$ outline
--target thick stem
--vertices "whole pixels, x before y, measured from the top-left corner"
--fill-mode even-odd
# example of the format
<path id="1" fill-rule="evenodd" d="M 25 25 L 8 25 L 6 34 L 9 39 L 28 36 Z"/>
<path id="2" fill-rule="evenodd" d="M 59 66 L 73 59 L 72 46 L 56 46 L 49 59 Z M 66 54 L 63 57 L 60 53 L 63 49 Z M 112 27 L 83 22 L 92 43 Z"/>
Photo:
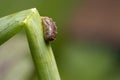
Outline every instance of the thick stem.
<path id="1" fill-rule="evenodd" d="M 57 68 L 53 53 L 49 42 L 48 44 L 44 39 L 43 33 L 43 29 L 42 22 L 40 16 L 38 12 L 34 7 L 33 9 L 25 10 L 26 11 L 21 11 L 21 12 L 6 16 L 7 17 L 0 18 L 0 45 L 2 44 L 13 36 L 17 33 L 23 28 L 25 29 L 27 36 L 28 40 L 31 53 L 33 60 L 34 63 L 38 74 L 39 80 L 60 80 L 60 78 Z"/>
<path id="2" fill-rule="evenodd" d="M 51 48 L 50 43 L 45 42 L 43 34 L 43 28 L 41 18 L 36 9 L 31 9 L 33 10 L 33 14 L 28 17 L 24 22 L 26 27 L 25 28 L 29 44 L 30 48 L 30 49 L 34 63 L 37 70 L 38 75 L 39 79 L 40 80 L 60 80 L 60 78 L 57 68 L 53 53 Z"/>

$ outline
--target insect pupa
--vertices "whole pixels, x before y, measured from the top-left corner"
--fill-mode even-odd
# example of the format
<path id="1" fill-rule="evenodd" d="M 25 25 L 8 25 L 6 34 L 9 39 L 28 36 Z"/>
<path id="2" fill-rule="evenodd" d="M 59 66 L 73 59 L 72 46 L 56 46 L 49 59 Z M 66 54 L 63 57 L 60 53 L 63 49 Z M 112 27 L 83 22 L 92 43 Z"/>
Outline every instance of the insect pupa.
<path id="1" fill-rule="evenodd" d="M 51 19 L 53 18 L 45 17 L 41 17 L 44 31 L 44 39 L 47 41 L 51 41 L 55 40 L 57 33 L 57 28 L 55 22 Z"/>

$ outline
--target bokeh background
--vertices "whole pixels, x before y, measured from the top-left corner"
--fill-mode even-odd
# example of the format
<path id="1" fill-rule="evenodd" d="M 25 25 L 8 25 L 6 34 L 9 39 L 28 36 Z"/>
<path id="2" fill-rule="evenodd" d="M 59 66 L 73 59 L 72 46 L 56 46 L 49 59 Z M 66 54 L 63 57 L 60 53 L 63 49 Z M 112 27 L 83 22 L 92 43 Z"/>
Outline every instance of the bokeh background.
<path id="1" fill-rule="evenodd" d="M 0 0 L 0 17 L 2 17 L 19 11 L 36 7 L 38 10 L 41 16 L 48 16 L 52 18 L 56 22 L 58 29 L 58 34 L 57 38 L 53 43 L 52 41 L 52 46 L 58 67 L 60 75 L 62 80 L 120 80 L 120 1 L 118 0 Z M 30 53 L 29 48 L 27 41 L 26 36 L 22 30 L 20 33 L 19 33 L 2 45 L 0 47 L 0 80 L 37 80 L 37 78 L 36 74 Z"/>

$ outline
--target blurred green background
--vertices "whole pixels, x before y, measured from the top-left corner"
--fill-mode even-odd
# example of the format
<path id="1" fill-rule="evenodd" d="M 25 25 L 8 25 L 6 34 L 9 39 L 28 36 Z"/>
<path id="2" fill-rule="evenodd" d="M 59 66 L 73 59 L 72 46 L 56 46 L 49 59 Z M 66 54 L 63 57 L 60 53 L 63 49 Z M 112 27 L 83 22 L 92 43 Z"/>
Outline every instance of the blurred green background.
<path id="1" fill-rule="evenodd" d="M 119 16 L 120 11 L 118 11 L 119 7 L 114 5 L 120 5 L 118 4 L 113 4 L 114 1 L 102 0 L 0 0 L 0 17 L 1 17 L 20 11 L 36 7 L 38 10 L 41 16 L 48 16 L 52 18 L 56 22 L 58 29 L 58 34 L 57 38 L 53 43 L 52 41 L 52 46 L 58 67 L 60 73 L 61 79 L 62 80 L 120 80 L 120 74 L 119 61 L 118 57 L 119 55 L 113 45 L 119 39 L 117 38 L 119 35 L 111 33 L 110 34 L 111 28 L 113 31 L 113 26 L 117 26 L 119 27 L 120 25 L 116 25 L 119 23 L 120 15 Z M 36 72 L 35 71 L 31 58 L 27 41 L 26 36 L 22 30 L 20 33 L 16 35 L 11 39 L 1 46 L 0 47 L 0 80 L 37 80 Z M 119 32 L 120 30 L 115 28 L 114 30 Z M 110 41 L 112 44 L 106 43 Z M 114 35 L 118 35 L 115 38 Z M 109 32 L 108 28 L 110 28 Z M 114 39 L 111 38 L 114 37 Z"/>

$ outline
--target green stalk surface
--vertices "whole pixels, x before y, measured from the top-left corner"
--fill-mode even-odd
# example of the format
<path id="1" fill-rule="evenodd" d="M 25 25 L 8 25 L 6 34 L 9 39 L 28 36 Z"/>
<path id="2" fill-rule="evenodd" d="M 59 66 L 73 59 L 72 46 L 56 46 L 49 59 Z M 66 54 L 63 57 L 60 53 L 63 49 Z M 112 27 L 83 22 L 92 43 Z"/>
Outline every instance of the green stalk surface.
<path id="1" fill-rule="evenodd" d="M 41 17 L 38 12 L 35 8 L 31 8 L 33 9 L 25 10 L 11 15 L 5 16 L 7 17 L 0 18 L 0 45 L 1 45 L 13 36 L 20 31 L 22 30 L 20 29 L 25 29 L 25 30 L 27 37 L 31 53 L 33 60 L 38 76 L 39 80 L 60 80 L 60 78 L 56 64 L 52 50 L 50 43 L 45 41 L 44 39 L 43 32 L 43 27 L 41 19 Z"/>

